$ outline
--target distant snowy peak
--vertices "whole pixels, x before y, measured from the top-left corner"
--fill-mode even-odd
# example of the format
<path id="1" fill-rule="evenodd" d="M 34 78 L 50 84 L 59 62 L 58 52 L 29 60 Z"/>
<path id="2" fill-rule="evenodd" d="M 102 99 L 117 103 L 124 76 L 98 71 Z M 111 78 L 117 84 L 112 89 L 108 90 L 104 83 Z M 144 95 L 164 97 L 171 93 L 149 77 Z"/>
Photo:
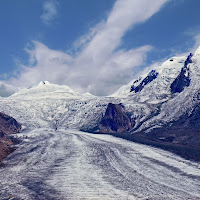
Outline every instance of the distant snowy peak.
<path id="1" fill-rule="evenodd" d="M 189 64 L 191 64 L 193 58 L 200 57 L 200 49 L 199 47 L 194 56 L 190 53 L 189 56 L 173 57 L 169 59 L 160 66 L 153 69 L 148 73 L 138 77 L 139 78 L 132 81 L 127 85 L 123 86 L 111 96 L 121 98 L 132 98 L 138 102 L 157 103 L 162 102 L 168 99 L 173 94 L 177 93 L 182 92 L 184 88 L 189 86 L 190 82 L 190 70 Z"/>
<path id="2" fill-rule="evenodd" d="M 47 81 L 40 81 L 38 84 L 33 86 L 34 87 L 38 87 L 43 86 L 46 85 L 44 86 L 48 85 L 52 85 Z"/>
<path id="3" fill-rule="evenodd" d="M 37 84 L 33 86 L 22 90 L 12 95 L 10 98 L 14 98 L 33 99 L 38 99 L 51 98 L 55 99 L 70 98 L 80 98 L 82 95 L 79 93 L 73 90 L 69 87 L 65 85 L 62 85 L 52 84 L 47 81 L 42 81 Z"/>
<path id="4" fill-rule="evenodd" d="M 71 92 L 69 93 L 79 94 L 79 93 L 73 90 L 69 87 L 66 85 L 59 85 L 50 83 L 47 81 L 40 81 L 39 83 L 27 89 L 39 90 L 38 91 L 40 90 L 45 92 L 46 91 L 51 92 L 52 90 L 52 92 L 56 91 Z"/>

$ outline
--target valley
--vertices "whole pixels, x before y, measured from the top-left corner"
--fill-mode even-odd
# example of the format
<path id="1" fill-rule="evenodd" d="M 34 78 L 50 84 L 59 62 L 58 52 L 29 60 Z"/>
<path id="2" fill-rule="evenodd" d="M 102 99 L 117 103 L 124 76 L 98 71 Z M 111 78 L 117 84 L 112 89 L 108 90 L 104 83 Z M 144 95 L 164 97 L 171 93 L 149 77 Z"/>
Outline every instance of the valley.
<path id="1" fill-rule="evenodd" d="M 200 47 L 194 55 L 171 58 L 155 70 L 141 76 L 137 79 L 122 87 L 112 95 L 105 97 L 98 97 L 88 93 L 79 93 L 66 86 L 52 84 L 47 81 L 42 81 L 38 84 L 20 91 L 6 98 L 0 98 L 0 112 L 15 118 L 21 127 L 11 136 L 20 143 L 7 146 L 17 149 L 2 161 L 0 169 L 0 199 L 30 200 L 39 199 L 102 199 L 175 200 L 200 200 L 200 169 L 199 158 L 199 111 L 200 51 Z M 174 150 L 179 150 L 170 152 L 164 150 Z M 179 153 L 182 157 L 172 153 Z M 187 155 L 182 152 L 187 150 Z"/>
<path id="2" fill-rule="evenodd" d="M 52 129 L 41 128 L 20 134 L 17 136 L 23 138 L 23 142 L 18 145 L 16 150 L 4 161 L 0 169 L 0 199 L 22 199 L 26 200 L 43 199 L 131 199 L 175 200 L 189 199 L 194 200 L 200 199 L 200 164 L 185 160 L 171 153 L 155 148 L 140 144 L 133 143 L 122 139 L 107 135 L 95 134 L 91 134 L 74 130 L 62 130 L 56 131 Z"/>

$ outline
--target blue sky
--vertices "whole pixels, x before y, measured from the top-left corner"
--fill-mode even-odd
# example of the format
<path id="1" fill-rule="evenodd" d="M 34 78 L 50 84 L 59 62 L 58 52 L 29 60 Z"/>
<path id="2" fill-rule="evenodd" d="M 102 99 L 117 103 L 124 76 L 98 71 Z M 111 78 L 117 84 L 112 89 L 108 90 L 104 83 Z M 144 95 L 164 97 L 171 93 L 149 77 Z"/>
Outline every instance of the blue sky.
<path id="1" fill-rule="evenodd" d="M 193 52 L 200 44 L 200 11 L 200 0 L 97 0 L 20 0 L 16 1 L 10 0 L 0 0 L 0 26 L 1 24 L 0 51 L 1 58 L 0 65 L 0 96 L 6 96 L 21 88 L 28 87 L 37 83 L 42 80 L 47 80 L 52 83 L 67 85 L 80 92 L 88 92 L 98 95 L 107 95 L 112 93 L 121 86 L 129 82 L 140 74 L 144 70 L 153 64 L 160 63 L 171 56 Z"/>

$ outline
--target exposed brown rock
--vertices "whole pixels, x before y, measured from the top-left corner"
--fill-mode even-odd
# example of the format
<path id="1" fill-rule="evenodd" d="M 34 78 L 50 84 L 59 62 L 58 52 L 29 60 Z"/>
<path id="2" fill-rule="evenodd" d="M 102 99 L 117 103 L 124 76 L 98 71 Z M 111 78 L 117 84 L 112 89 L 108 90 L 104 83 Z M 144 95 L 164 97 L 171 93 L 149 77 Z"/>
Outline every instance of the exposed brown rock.
<path id="1" fill-rule="evenodd" d="M 121 133 L 126 131 L 130 131 L 133 127 L 135 123 L 134 120 L 129 117 L 125 111 L 123 106 L 120 104 L 115 104 L 109 103 L 106 111 L 98 127 L 100 133 Z"/>
<path id="2" fill-rule="evenodd" d="M 0 135 L 1 137 L 1 134 L 7 134 L 5 135 L 17 133 L 21 130 L 21 125 L 13 118 L 3 113 L 0 113 L 0 133 L 1 131 Z"/>
<path id="3" fill-rule="evenodd" d="M 13 150 L 15 149 L 10 146 L 14 144 L 13 143 L 9 138 L 8 135 L 18 133 L 21 129 L 21 125 L 13 118 L 3 113 L 0 113 L 0 162 L 7 156 L 12 152 L 15 151 Z"/>

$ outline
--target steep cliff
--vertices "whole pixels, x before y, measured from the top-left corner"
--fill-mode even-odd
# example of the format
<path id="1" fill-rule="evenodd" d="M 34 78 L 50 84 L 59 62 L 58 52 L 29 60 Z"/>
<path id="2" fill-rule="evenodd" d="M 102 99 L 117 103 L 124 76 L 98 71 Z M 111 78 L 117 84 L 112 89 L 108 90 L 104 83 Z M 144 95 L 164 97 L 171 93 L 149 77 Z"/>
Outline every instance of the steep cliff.
<path id="1" fill-rule="evenodd" d="M 133 119 L 125 112 L 124 107 L 120 104 L 115 104 L 109 103 L 106 110 L 105 114 L 102 119 L 98 127 L 100 133 L 123 133 L 121 132 L 129 131 L 133 129 L 135 123 Z"/>

